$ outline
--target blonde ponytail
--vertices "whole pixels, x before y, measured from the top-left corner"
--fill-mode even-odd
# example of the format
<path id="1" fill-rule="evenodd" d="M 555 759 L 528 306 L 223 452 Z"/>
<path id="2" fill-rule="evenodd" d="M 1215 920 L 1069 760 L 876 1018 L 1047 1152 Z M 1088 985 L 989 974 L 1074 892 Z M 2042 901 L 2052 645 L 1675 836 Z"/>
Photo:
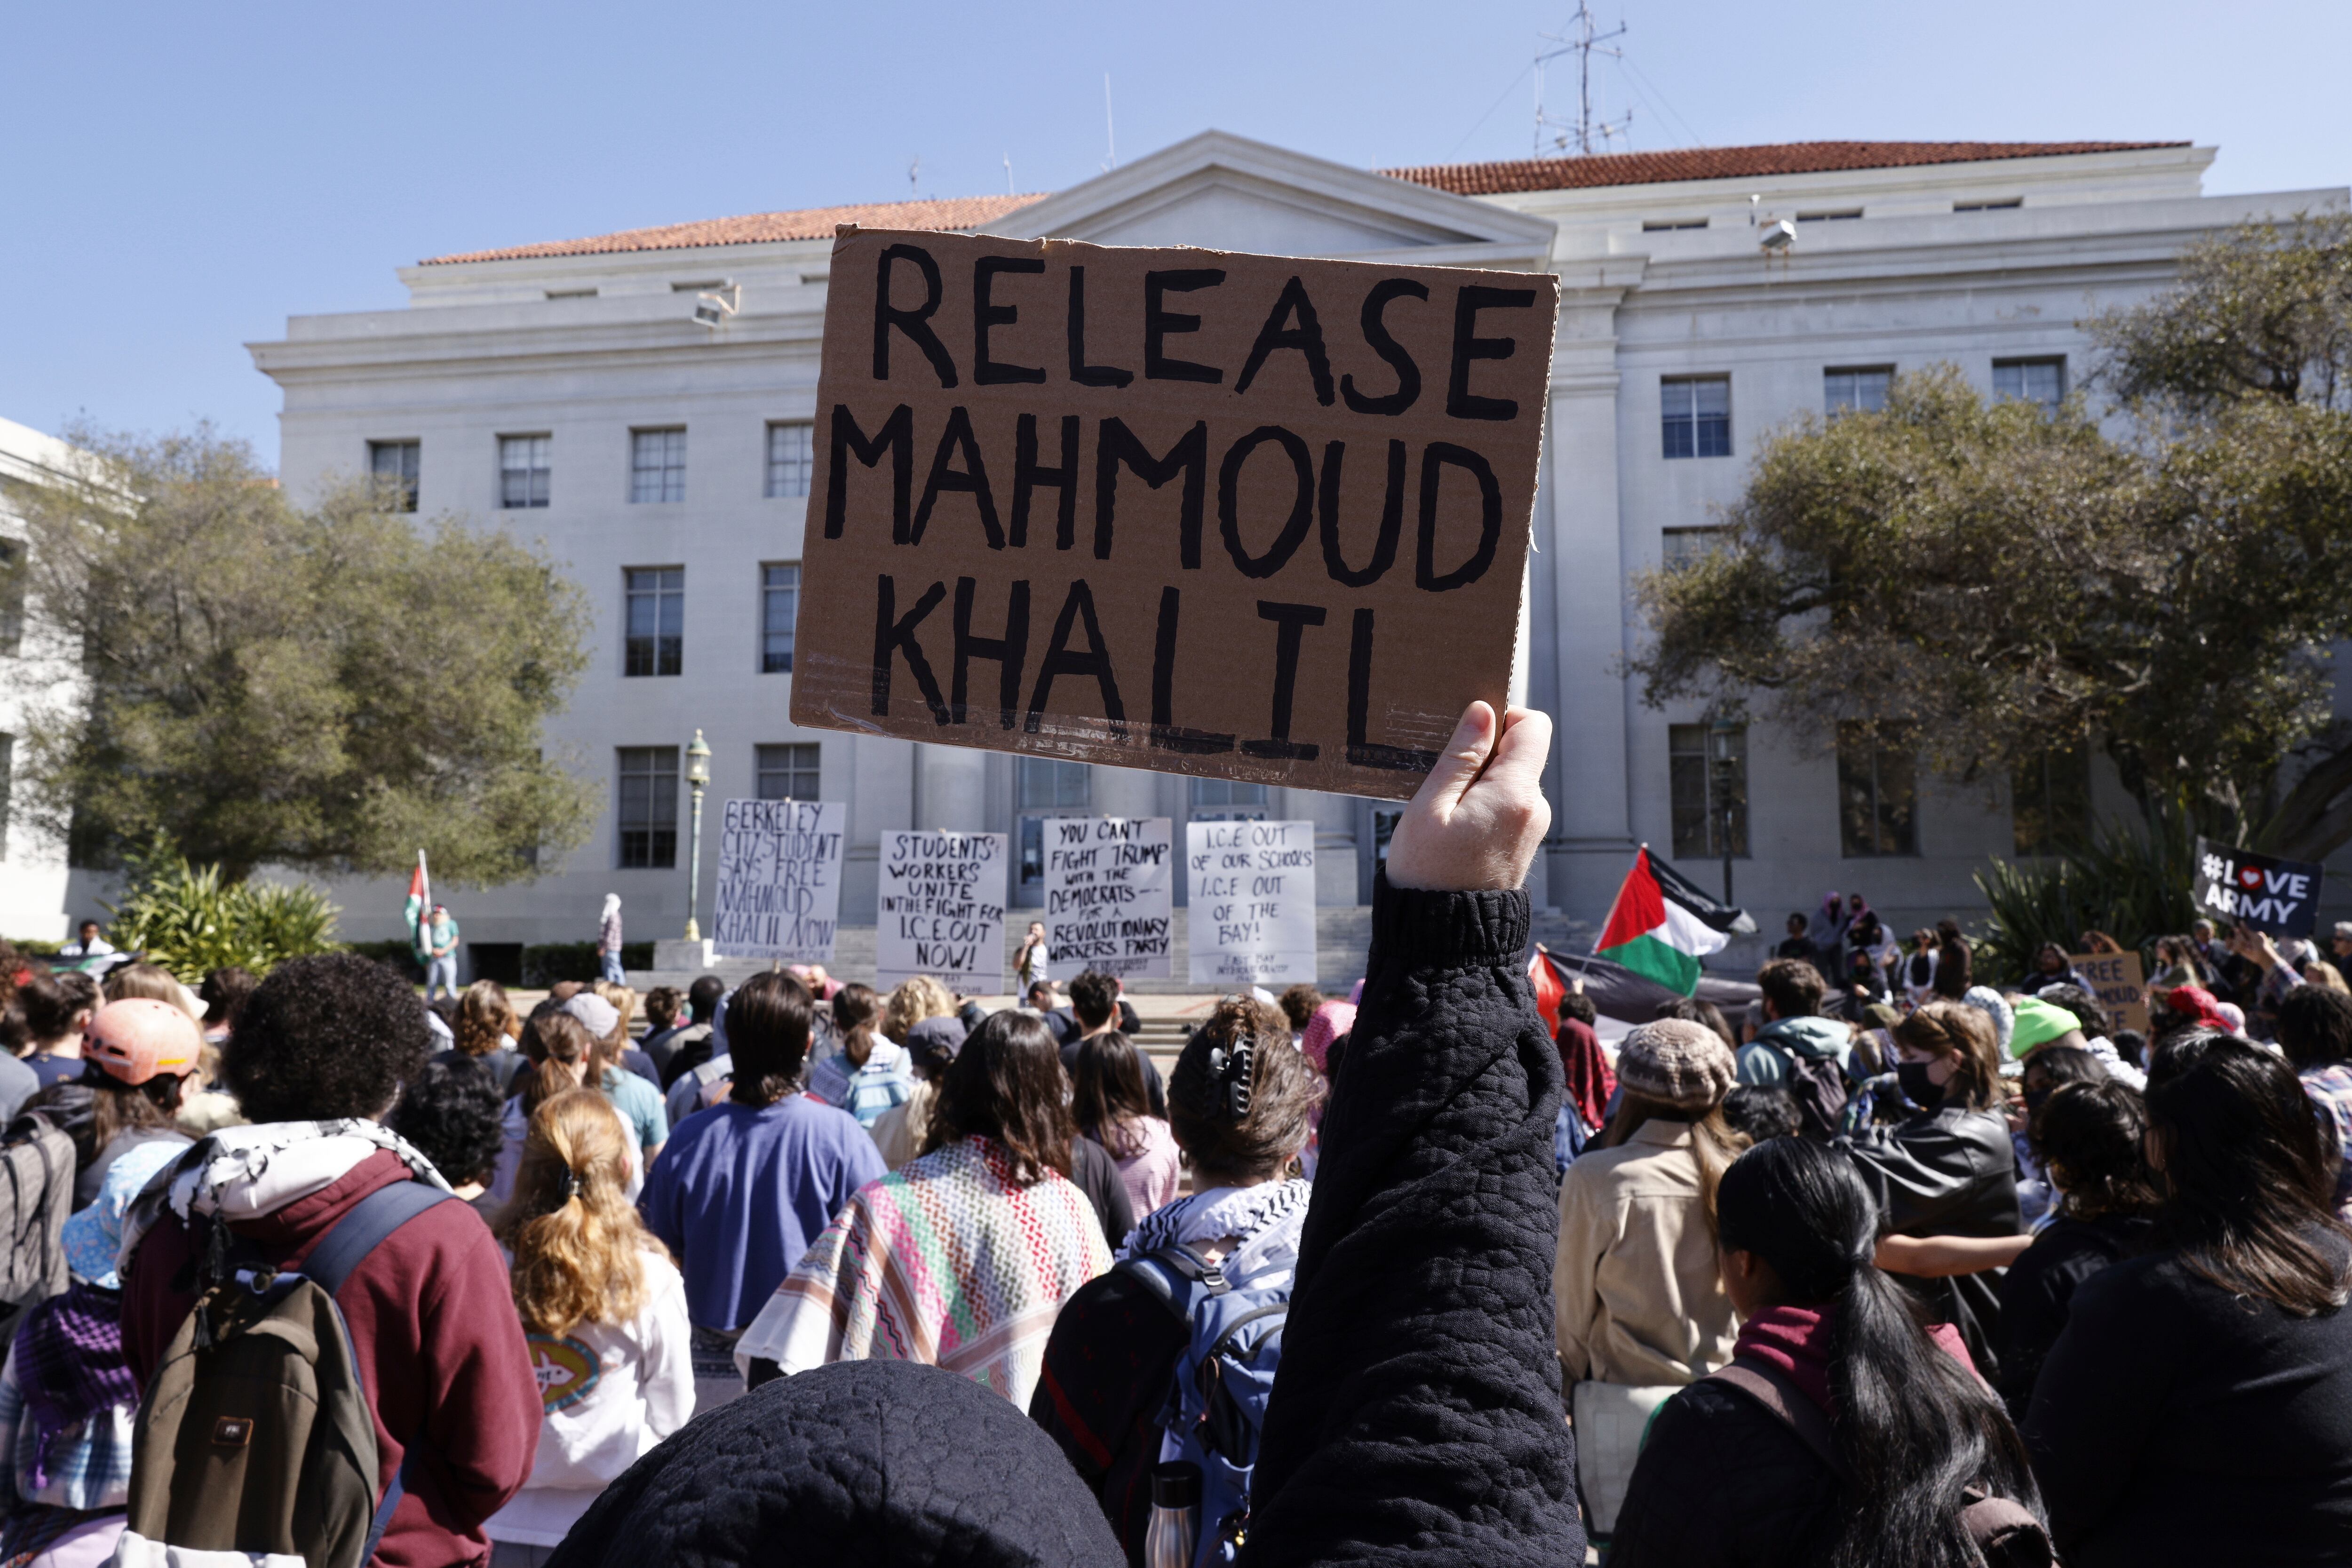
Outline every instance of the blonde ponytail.
<path id="1" fill-rule="evenodd" d="M 533 1110 L 511 1201 L 499 1217 L 497 1233 L 513 1255 L 510 1288 L 523 1326 L 530 1331 L 560 1339 L 583 1321 L 625 1324 L 643 1310 L 646 1290 L 644 1254 L 656 1244 L 628 1201 L 628 1129 L 607 1100 L 598 1091 L 576 1088 L 551 1094 Z"/>

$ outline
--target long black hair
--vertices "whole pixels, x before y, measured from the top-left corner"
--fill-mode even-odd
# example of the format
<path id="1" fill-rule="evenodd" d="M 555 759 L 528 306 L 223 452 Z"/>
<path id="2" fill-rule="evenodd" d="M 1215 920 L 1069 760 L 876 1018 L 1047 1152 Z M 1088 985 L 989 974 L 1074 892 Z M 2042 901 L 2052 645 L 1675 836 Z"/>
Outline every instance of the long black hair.
<path id="1" fill-rule="evenodd" d="M 1760 1256 L 1778 1276 L 1785 1305 L 1830 1308 L 1830 1380 L 1836 1407 L 1830 1425 L 1846 1473 L 1839 1536 L 1826 1561 L 1841 1568 L 1902 1563 L 1912 1568 L 1977 1568 L 1982 1560 L 1959 1521 L 1965 1489 L 1977 1485 L 2043 1515 L 2023 1444 L 2000 1404 L 1969 1370 L 1930 1341 L 1904 1291 L 1872 1262 L 1879 1230 L 1878 1206 L 1849 1156 L 1805 1140 L 1781 1137 L 1755 1146 L 1728 1167 L 1718 1188 L 1717 1207 L 1721 1247 Z"/>
<path id="2" fill-rule="evenodd" d="M 2208 1039 L 2192 1060 L 2150 1078 L 2147 1106 L 2162 1159 L 2166 1201 L 2160 1218 L 2189 1270 L 2233 1295 L 2268 1300 L 2290 1314 L 2308 1316 L 2342 1308 L 2352 1296 L 2351 1240 L 2333 1211 L 2339 1156 L 2331 1130 L 2325 1134 L 2294 1069 L 2267 1051 L 2230 1037 Z"/>

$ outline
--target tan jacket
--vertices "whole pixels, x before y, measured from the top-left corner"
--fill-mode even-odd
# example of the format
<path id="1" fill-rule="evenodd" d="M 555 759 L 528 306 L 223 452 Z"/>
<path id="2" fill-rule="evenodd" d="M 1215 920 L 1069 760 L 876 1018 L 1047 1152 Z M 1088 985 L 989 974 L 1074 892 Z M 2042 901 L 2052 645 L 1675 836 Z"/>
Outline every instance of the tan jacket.
<path id="1" fill-rule="evenodd" d="M 1560 1185 L 1560 1236 L 1554 1279 L 1558 1345 L 1566 1378 L 1641 1386 L 1687 1384 L 1729 1362 L 1738 1323 L 1719 1276 L 1713 1237 L 1702 1213 L 1690 1124 L 1653 1118 L 1617 1149 L 1590 1149 L 1570 1166 Z"/>

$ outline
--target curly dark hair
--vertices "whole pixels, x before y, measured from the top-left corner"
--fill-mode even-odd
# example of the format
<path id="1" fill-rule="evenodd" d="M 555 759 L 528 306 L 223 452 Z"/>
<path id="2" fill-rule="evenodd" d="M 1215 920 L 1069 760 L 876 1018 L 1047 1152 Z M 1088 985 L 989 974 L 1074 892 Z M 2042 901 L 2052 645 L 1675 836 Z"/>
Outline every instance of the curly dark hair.
<path id="1" fill-rule="evenodd" d="M 1253 1183 L 1280 1170 L 1304 1145 L 1309 1133 L 1311 1113 L 1320 1099 L 1319 1088 L 1302 1054 L 1289 1046 L 1286 1017 L 1276 1009 L 1246 997 L 1227 997 L 1191 1036 L 1170 1078 L 1167 1095 L 1171 1130 L 1202 1185 Z M 1211 1052 L 1232 1047 L 1245 1039 L 1255 1042 L 1245 1113 L 1234 1116 L 1233 1085 L 1210 1064 Z"/>
<path id="2" fill-rule="evenodd" d="M 966 1040 L 941 1080 L 922 1152 L 928 1153 L 970 1136 L 985 1136 L 1000 1142 L 1013 1161 L 1014 1179 L 1024 1185 L 1040 1182 L 1049 1171 L 1067 1178 L 1072 1168 L 1072 1145 L 1078 1131 L 1066 1098 L 1069 1087 L 1052 1033 L 1041 1019 L 1009 1009 L 990 1016 Z"/>
<path id="3" fill-rule="evenodd" d="M 385 1125 L 417 1148 L 453 1185 L 488 1182 L 502 1147 L 502 1100 L 494 1075 L 472 1058 L 446 1057 L 430 1059 L 404 1088 Z"/>
<path id="4" fill-rule="evenodd" d="M 416 992 L 402 975 L 384 964 L 351 953 L 293 958 L 278 964 L 253 992 L 222 1055 L 223 1078 L 248 1119 L 262 1123 L 307 1119 L 371 1118 L 384 1112 L 403 1082 L 415 1076 L 429 1052 L 431 1037 Z"/>

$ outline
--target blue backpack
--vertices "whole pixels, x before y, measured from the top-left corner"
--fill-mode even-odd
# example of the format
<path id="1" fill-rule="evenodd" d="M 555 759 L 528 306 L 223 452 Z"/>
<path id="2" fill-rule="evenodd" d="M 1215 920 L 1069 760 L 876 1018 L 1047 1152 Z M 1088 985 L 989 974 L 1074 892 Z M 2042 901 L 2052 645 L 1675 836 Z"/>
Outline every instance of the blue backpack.
<path id="1" fill-rule="evenodd" d="M 1250 1484 L 1278 1363 L 1291 1291 L 1291 1270 L 1279 1271 L 1280 1284 L 1269 1289 L 1234 1288 L 1222 1268 L 1185 1245 L 1128 1259 L 1119 1266 L 1145 1284 L 1188 1329 L 1189 1341 L 1178 1358 L 1160 1423 L 1181 1445 L 1178 1458 L 1199 1467 L 1202 1479 L 1196 1568 L 1233 1563 L 1249 1522 Z M 1234 1262 L 1251 1252 L 1245 1247 L 1226 1262 Z"/>

